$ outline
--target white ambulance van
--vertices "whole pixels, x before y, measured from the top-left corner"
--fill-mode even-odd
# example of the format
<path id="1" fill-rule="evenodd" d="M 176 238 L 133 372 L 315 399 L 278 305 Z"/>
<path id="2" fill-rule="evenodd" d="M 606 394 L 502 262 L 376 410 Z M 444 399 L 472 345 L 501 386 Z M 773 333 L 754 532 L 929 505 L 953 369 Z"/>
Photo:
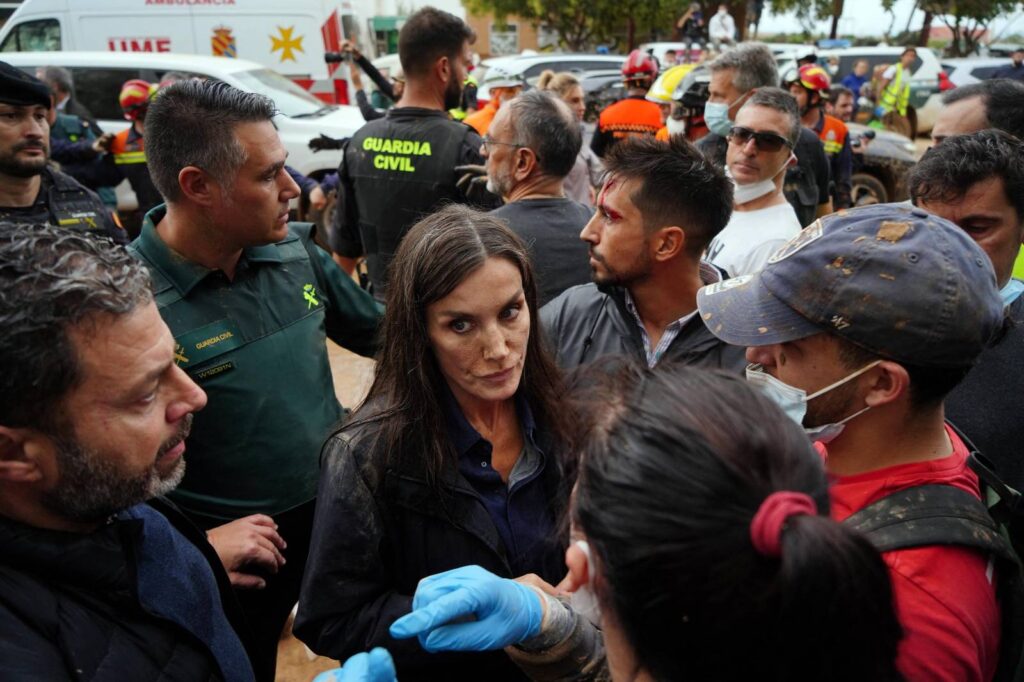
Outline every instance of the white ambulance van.
<path id="1" fill-rule="evenodd" d="M 366 23 L 357 15 L 356 0 L 26 0 L 0 29 L 0 52 L 49 51 L 95 51 L 188 54 L 252 60 L 283 74 L 326 103 L 348 104 L 346 70 L 325 62 L 324 53 L 338 51 L 345 36 L 358 36 L 359 26 Z"/>

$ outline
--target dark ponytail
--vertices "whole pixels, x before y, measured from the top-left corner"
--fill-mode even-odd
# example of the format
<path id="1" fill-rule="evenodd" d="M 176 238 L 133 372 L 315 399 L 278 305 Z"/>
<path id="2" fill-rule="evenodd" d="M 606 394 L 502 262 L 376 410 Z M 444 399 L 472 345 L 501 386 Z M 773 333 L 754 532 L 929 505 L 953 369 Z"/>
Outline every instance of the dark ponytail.
<path id="1" fill-rule="evenodd" d="M 686 367 L 659 366 L 656 371 L 626 363 L 607 364 L 584 382 L 592 418 L 584 435 L 574 519 L 590 543 L 600 578 L 595 587 L 603 608 L 613 611 L 641 665 L 658 680 L 888 681 L 900 679 L 894 667 L 899 633 L 886 566 L 867 541 L 828 518 L 829 502 L 823 465 L 802 430 L 738 377 Z M 777 527 L 781 535 L 778 556 L 767 556 L 751 540 L 751 522 L 766 498 L 780 490 L 796 493 L 821 515 L 791 515 Z"/>

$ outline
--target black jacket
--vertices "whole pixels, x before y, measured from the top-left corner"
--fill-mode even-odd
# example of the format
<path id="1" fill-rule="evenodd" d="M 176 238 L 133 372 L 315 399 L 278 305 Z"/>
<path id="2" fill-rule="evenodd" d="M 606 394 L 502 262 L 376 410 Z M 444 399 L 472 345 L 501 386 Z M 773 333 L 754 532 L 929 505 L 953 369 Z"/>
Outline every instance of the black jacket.
<path id="1" fill-rule="evenodd" d="M 205 682 L 224 679 L 209 647 L 180 626 L 145 612 L 137 600 L 134 550 L 141 531 L 141 520 L 121 520 L 110 523 L 92 533 L 83 535 L 34 528 L 0 517 L 0 677 L 5 681 L 111 681 Z M 197 547 L 211 566 L 219 588 L 223 610 L 237 633 L 246 633 L 227 576 L 207 538 L 166 501 L 154 500 L 149 504 L 171 521 L 172 526 Z"/>
<path id="2" fill-rule="evenodd" d="M 619 287 L 600 288 L 593 283 L 570 288 L 542 308 L 540 313 L 542 326 L 554 349 L 558 366 L 567 371 L 592 362 L 603 355 L 616 354 L 634 358 L 646 366 L 646 356 L 639 327 L 625 305 L 625 290 Z M 708 330 L 698 313 L 689 320 L 665 352 L 660 360 L 739 372 L 746 366 L 743 348 L 728 345 L 716 337 Z"/>
<path id="3" fill-rule="evenodd" d="M 294 629 L 295 635 L 317 653 L 344 661 L 349 656 L 381 645 L 393 655 L 401 682 L 471 680 L 525 680 L 523 674 L 502 651 L 467 654 L 429 654 L 421 649 L 416 639 L 395 640 L 387 633 L 391 623 L 411 610 L 412 596 L 421 578 L 466 565 L 478 565 L 502 577 L 513 577 L 497 529 L 474 489 L 453 464 L 441 477 L 443 498 L 428 484 L 422 464 L 414 457 L 400 457 L 401 463 L 379 475 L 377 467 L 368 466 L 369 447 L 378 426 L 372 422 L 334 435 L 324 446 L 313 534 Z M 555 458 L 548 457 L 542 477 L 558 519 L 569 496 Z M 544 566 L 535 572 L 554 585 L 564 577 L 564 545 L 554 538 Z"/>

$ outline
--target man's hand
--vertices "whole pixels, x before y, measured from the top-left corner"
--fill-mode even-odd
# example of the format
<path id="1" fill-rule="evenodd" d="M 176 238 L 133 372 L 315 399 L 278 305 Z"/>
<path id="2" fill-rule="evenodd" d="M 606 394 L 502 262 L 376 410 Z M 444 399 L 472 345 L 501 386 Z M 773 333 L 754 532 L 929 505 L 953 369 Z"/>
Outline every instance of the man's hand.
<path id="1" fill-rule="evenodd" d="M 322 188 L 318 185 L 309 192 L 309 200 L 311 207 L 317 210 L 323 210 L 327 203 L 327 198 Z"/>
<path id="2" fill-rule="evenodd" d="M 326 671 L 314 678 L 313 682 L 396 682 L 396 673 L 393 660 L 386 649 L 378 647 L 369 652 L 357 654 L 348 659 L 342 668 Z"/>
<path id="3" fill-rule="evenodd" d="M 351 53 L 355 59 L 359 59 L 362 57 L 361 53 L 353 40 L 345 40 L 342 44 L 342 48 L 341 48 L 343 52 L 351 52 Z"/>
<path id="4" fill-rule="evenodd" d="M 332 138 L 322 133 L 317 137 L 312 139 L 308 142 L 308 146 L 312 151 L 317 152 L 325 150 L 332 150 L 341 149 L 348 138 Z"/>
<path id="5" fill-rule="evenodd" d="M 258 568 L 275 575 L 286 560 L 280 552 L 287 546 L 284 540 L 277 532 L 277 524 L 268 516 L 257 513 L 208 530 L 207 537 L 228 573 L 232 585 L 238 588 L 261 589 L 266 585 L 264 578 L 245 571 L 250 568 Z"/>
<path id="6" fill-rule="evenodd" d="M 101 135 L 101 136 L 93 141 L 92 148 L 97 153 L 109 152 L 111 146 L 114 138 L 114 134 L 108 132 Z"/>

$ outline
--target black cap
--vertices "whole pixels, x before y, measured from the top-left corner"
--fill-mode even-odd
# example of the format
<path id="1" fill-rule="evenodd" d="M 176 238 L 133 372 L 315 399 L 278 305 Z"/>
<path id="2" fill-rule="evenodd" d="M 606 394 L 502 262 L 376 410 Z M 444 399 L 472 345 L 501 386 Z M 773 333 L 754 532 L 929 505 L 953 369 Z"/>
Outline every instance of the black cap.
<path id="1" fill-rule="evenodd" d="M 42 81 L 7 63 L 0 61 L 0 103 L 15 105 L 41 105 L 47 108 L 51 107 L 50 90 Z"/>

